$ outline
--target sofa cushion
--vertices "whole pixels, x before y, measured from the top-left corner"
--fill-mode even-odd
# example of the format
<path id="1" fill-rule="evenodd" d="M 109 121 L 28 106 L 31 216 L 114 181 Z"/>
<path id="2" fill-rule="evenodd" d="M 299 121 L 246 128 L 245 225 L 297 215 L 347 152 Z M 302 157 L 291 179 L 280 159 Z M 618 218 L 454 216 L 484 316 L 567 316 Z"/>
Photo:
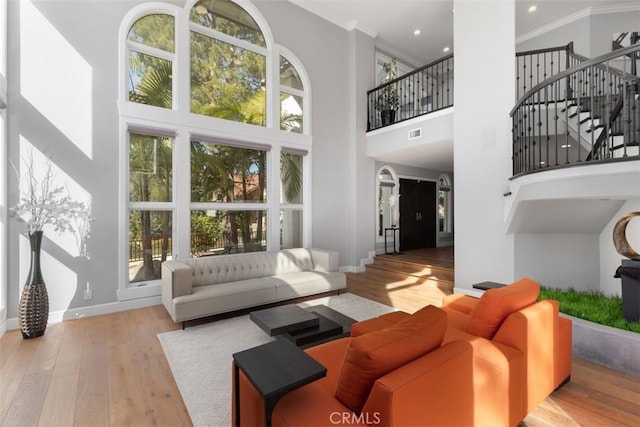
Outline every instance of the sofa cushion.
<path id="1" fill-rule="evenodd" d="M 434 306 L 427 306 L 405 319 L 390 327 L 353 338 L 346 353 L 339 377 L 335 395 L 338 400 L 353 411 L 359 414 L 376 380 L 386 374 L 432 350 L 440 346 L 446 330 L 446 312 Z"/>
<path id="2" fill-rule="evenodd" d="M 380 316 L 362 321 L 351 325 L 351 336 L 353 337 L 380 330 L 393 326 L 399 322 L 410 317 L 410 314 L 402 311 L 395 311 Z"/>
<path id="3" fill-rule="evenodd" d="M 540 293 L 540 284 L 528 278 L 524 278 L 510 285 L 500 288 L 487 290 L 478 301 L 466 320 L 465 331 L 473 335 L 479 336 L 488 339 L 492 339 L 499 327 L 509 314 L 535 303 Z"/>

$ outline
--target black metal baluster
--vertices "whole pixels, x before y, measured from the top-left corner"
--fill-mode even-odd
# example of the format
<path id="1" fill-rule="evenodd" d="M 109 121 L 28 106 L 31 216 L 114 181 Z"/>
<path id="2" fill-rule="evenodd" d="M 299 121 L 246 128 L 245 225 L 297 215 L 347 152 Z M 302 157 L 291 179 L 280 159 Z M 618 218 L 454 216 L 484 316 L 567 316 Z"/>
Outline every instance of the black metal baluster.
<path id="1" fill-rule="evenodd" d="M 555 106 L 554 112 L 555 140 L 555 162 L 554 166 L 558 166 L 558 122 L 559 118 L 558 111 L 559 88 L 559 81 L 554 81 L 553 85 L 555 89 L 555 94 L 554 98 Z M 565 109 L 566 107 L 566 101 L 565 103 Z"/>
<path id="2" fill-rule="evenodd" d="M 569 110 L 568 99 L 568 95 L 569 94 L 565 93 L 565 112 L 566 134 L 566 140 L 565 144 L 568 146 L 570 138 L 569 125 Z M 565 150 L 566 155 L 565 164 L 569 164 L 569 149 Z"/>
<path id="3" fill-rule="evenodd" d="M 549 106 L 548 91 L 549 87 L 545 85 L 545 115 L 546 141 L 546 164 L 548 168 L 550 166 L 549 157 L 549 145 L 550 141 L 549 128 Z"/>

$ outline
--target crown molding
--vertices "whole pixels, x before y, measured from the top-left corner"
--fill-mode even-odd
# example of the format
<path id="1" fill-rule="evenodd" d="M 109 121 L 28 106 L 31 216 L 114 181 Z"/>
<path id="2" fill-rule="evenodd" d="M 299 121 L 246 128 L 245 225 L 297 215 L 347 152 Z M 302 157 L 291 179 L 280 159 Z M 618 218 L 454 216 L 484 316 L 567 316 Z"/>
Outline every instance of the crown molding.
<path id="1" fill-rule="evenodd" d="M 570 15 L 524 34 L 516 38 L 516 44 L 532 39 L 546 33 L 562 27 L 571 23 L 590 16 L 595 15 L 630 12 L 640 11 L 640 3 L 626 3 L 628 4 L 609 5 L 605 5 L 589 7 Z"/>
<path id="2" fill-rule="evenodd" d="M 304 2 L 302 3 L 297 0 L 287 0 L 291 3 L 333 24 L 349 31 L 356 29 L 365 34 L 373 38 L 377 38 L 378 32 L 359 24 L 357 20 L 353 20 L 346 22 L 339 20 L 327 13 L 320 7 L 313 6 L 313 3 Z"/>

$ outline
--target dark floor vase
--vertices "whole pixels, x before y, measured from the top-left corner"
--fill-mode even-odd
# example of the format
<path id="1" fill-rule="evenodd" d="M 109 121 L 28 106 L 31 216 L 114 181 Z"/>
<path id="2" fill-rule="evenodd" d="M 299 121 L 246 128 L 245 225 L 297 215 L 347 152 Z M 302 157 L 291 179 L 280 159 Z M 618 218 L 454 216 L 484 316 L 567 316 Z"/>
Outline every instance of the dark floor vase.
<path id="1" fill-rule="evenodd" d="M 30 269 L 26 283 L 21 296 L 19 307 L 18 319 L 23 338 L 28 339 L 38 337 L 44 334 L 47 324 L 49 313 L 48 293 L 42 275 L 40 263 L 40 254 L 43 231 L 37 231 L 29 234 L 31 251 L 31 262 Z"/>
<path id="2" fill-rule="evenodd" d="M 395 121 L 396 110 L 384 110 L 380 112 L 381 116 L 382 124 L 383 126 L 387 126 L 393 124 Z"/>

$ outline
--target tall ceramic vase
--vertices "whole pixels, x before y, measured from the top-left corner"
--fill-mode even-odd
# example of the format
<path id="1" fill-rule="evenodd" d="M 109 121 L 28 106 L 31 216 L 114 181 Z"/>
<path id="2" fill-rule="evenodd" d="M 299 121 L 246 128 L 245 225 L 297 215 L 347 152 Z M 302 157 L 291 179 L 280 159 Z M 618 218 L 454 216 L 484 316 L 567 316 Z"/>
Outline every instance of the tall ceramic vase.
<path id="1" fill-rule="evenodd" d="M 49 313 L 49 306 L 47 289 L 42 276 L 40 261 L 41 244 L 43 235 L 43 231 L 37 231 L 29 233 L 31 253 L 31 264 L 27 280 L 20 299 L 18 318 L 20 328 L 24 339 L 28 339 L 38 337 L 44 334 L 47 324 Z"/>

